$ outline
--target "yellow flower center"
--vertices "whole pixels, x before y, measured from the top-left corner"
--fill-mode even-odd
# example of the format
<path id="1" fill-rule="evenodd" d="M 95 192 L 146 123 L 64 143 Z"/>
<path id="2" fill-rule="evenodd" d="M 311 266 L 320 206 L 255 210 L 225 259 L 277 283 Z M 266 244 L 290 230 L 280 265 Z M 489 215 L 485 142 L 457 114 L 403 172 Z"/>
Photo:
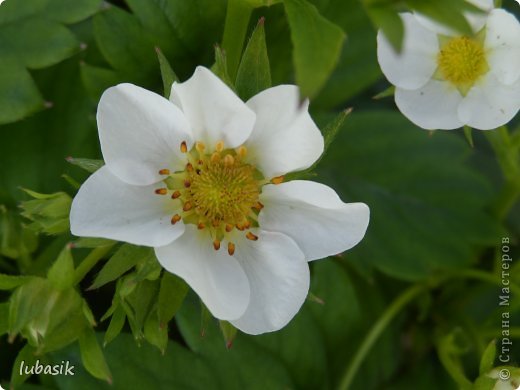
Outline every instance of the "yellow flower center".
<path id="1" fill-rule="evenodd" d="M 489 70 L 483 46 L 479 41 L 464 36 L 462 37 L 452 38 L 443 45 L 438 55 L 437 60 L 440 73 L 442 78 L 450 82 L 462 91 L 469 89 L 478 79 Z"/>
<path id="2" fill-rule="evenodd" d="M 258 226 L 258 215 L 263 206 L 259 199 L 262 185 L 269 183 L 278 184 L 283 181 L 283 177 L 277 177 L 270 180 L 265 180 L 260 172 L 253 166 L 244 161 L 247 151 L 244 146 L 234 149 L 224 149 L 224 143 L 221 141 L 216 144 L 214 153 L 205 153 L 206 148 L 203 143 L 197 142 L 192 150 L 188 151 L 185 141 L 180 146 L 181 151 L 187 155 L 188 162 L 185 167 L 184 171 L 172 173 L 167 169 L 161 169 L 159 173 L 166 176 L 164 181 L 167 187 L 154 190 L 157 195 L 170 195 L 174 202 L 180 202 L 176 208 L 183 211 L 174 215 L 170 223 L 175 224 L 181 220 L 188 224 L 196 224 L 199 230 L 208 230 L 212 239 L 215 250 L 219 250 L 221 241 L 228 238 L 228 254 L 233 255 L 235 251 L 235 246 L 228 237 L 234 229 L 245 232 L 246 238 L 255 241 L 259 238 L 247 229 Z"/>

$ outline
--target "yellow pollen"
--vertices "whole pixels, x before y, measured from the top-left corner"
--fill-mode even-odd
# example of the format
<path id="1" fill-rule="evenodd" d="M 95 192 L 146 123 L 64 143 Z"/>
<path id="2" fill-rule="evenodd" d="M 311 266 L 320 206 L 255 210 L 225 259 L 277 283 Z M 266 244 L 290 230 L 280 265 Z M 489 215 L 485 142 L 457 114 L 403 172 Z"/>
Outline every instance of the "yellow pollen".
<path id="1" fill-rule="evenodd" d="M 173 199 L 180 203 L 173 204 L 179 214 L 175 214 L 172 218 L 172 225 L 181 220 L 186 224 L 193 224 L 201 233 L 208 236 L 208 246 L 211 242 L 216 250 L 220 249 L 221 243 L 224 242 L 230 255 L 235 254 L 235 245 L 232 241 L 235 228 L 245 232 L 248 239 L 255 241 L 259 238 L 247 230 L 258 227 L 258 214 L 263 206 L 260 200 L 261 187 L 268 182 L 254 166 L 246 162 L 242 157 L 246 156 L 246 148 L 242 146 L 235 149 L 225 147 L 224 142 L 220 141 L 213 147 L 206 148 L 201 142 L 195 142 L 192 149 L 186 151 L 187 157 L 186 164 L 183 171 L 179 171 L 169 174 L 165 181 L 168 187 L 160 190 L 168 191 Z M 183 149 L 184 142 L 181 146 L 181 152 Z"/>
<path id="2" fill-rule="evenodd" d="M 448 81 L 458 88 L 464 90 L 468 89 L 483 75 L 489 70 L 483 46 L 481 43 L 473 39 L 464 36 L 462 37 L 453 38 L 443 45 L 437 57 L 437 62 L 441 77 Z"/>

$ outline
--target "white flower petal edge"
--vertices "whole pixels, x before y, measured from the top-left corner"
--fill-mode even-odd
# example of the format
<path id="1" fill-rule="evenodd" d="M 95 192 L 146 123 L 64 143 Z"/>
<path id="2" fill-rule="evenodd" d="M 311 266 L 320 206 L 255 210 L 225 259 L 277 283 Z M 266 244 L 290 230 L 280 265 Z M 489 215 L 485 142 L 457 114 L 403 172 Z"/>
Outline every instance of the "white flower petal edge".
<path id="1" fill-rule="evenodd" d="M 419 24 L 412 14 L 408 13 L 403 13 L 399 15 L 403 21 L 405 34 L 401 53 L 397 53 L 387 39 L 380 29 L 377 35 L 377 50 L 378 60 L 382 70 L 386 77 L 390 82 L 398 87 L 409 89 L 416 89 L 426 84 L 433 74 L 437 66 L 436 62 L 436 58 L 439 47 L 438 39 L 435 33 L 428 30 Z"/>
<path id="2" fill-rule="evenodd" d="M 494 5 L 493 0 L 466 0 L 470 3 L 481 9 L 484 13 L 465 12 L 464 15 L 470 26 L 473 32 L 477 32 L 483 28 L 486 23 L 487 13 L 493 9 Z M 420 24 L 431 31 L 440 34 L 449 36 L 458 34 L 457 31 L 428 17 L 416 12 L 414 14 Z"/>
<path id="3" fill-rule="evenodd" d="M 198 66 L 192 77 L 183 83 L 173 83 L 171 93 L 170 100 L 182 110 L 192 127 L 195 140 L 205 142 L 212 147 L 219 141 L 224 141 L 226 148 L 236 147 L 244 143 L 251 133 L 255 120 L 255 115 L 235 93 L 208 69 Z"/>
<path id="4" fill-rule="evenodd" d="M 280 85 L 261 92 L 250 99 L 247 104 L 256 114 L 256 121 L 252 134 L 245 144 L 248 148 L 248 162 L 259 167 L 265 177 L 270 178 L 282 175 L 288 172 L 301 170 L 310 167 L 319 157 L 323 153 L 324 145 L 323 137 L 307 111 L 308 101 L 300 105 L 299 98 L 299 90 L 296 86 L 288 85 Z"/>
<path id="5" fill-rule="evenodd" d="M 239 242 L 234 256 L 240 263 L 247 275 L 251 289 L 251 299 L 246 311 L 240 318 L 231 322 L 235 327 L 248 334 L 257 334 L 279 330 L 287 324 L 297 313 L 307 297 L 310 280 L 309 268 L 304 255 L 293 240 L 283 234 L 258 231 L 259 240 L 254 242 L 246 240 Z"/>
<path id="6" fill-rule="evenodd" d="M 319 259 L 342 252 L 353 247 L 364 237 L 369 221 L 369 207 L 362 203 L 344 203 L 330 187 L 315 182 L 295 180 L 277 185 L 268 185 L 264 187 L 260 199 L 265 206 L 259 214 L 259 224 L 263 230 L 280 232 L 292 238 L 304 253 L 308 261 Z"/>
<path id="7" fill-rule="evenodd" d="M 486 25 L 486 32 L 485 45 L 487 61 L 490 67 L 490 72 L 494 73 L 500 82 L 507 85 L 515 83 L 520 77 L 520 25 L 515 16 L 501 9 L 496 9 L 491 12 Z"/>
<path id="8" fill-rule="evenodd" d="M 520 107 L 520 78 L 514 85 L 504 85 L 499 82 L 493 74 L 487 74 L 483 80 L 472 87 L 470 91 L 461 102 L 458 108 L 458 115 L 464 123 L 476 129 L 485 130 L 489 130 L 494 129 L 507 123 L 515 116 Z"/>
<path id="9" fill-rule="evenodd" d="M 105 91 L 100 100 L 98 108 L 97 117 L 101 147 L 104 159 L 111 172 L 125 182 L 136 185 L 150 185 L 162 179 L 158 171 L 165 168 L 175 171 L 181 169 L 186 162 L 179 149 L 182 140 L 192 145 L 191 129 L 182 112 L 173 104 L 166 99 L 152 92 L 131 84 L 120 84 Z"/>
<path id="10" fill-rule="evenodd" d="M 70 215 L 71 231 L 75 236 L 100 237 L 128 242 L 136 245 L 153 246 L 167 245 L 184 233 L 184 224 L 180 223 L 173 226 L 170 222 L 171 214 L 171 199 L 154 194 L 155 185 L 147 186 L 136 186 L 125 183 L 112 174 L 106 165 L 90 176 L 81 187 L 78 193 L 73 200 Z"/>
<path id="11" fill-rule="evenodd" d="M 250 301 L 250 288 L 248 279 L 241 266 L 235 258 L 231 256 L 224 250 L 215 251 L 211 245 L 211 241 L 207 232 L 199 232 L 194 225 L 186 225 L 185 233 L 171 244 L 167 246 L 155 248 L 156 255 L 160 263 L 166 270 L 183 278 L 197 294 L 215 317 L 225 320 L 234 320 L 243 315 Z"/>
<path id="12" fill-rule="evenodd" d="M 463 98 L 459 91 L 447 82 L 434 80 L 430 80 L 426 85 L 421 88 L 414 90 L 408 90 L 397 88 L 395 92 L 395 102 L 402 114 L 403 114 L 415 124 L 425 129 L 445 129 L 445 130 L 458 128 L 464 125 L 464 122 L 459 118 L 457 109 Z"/>

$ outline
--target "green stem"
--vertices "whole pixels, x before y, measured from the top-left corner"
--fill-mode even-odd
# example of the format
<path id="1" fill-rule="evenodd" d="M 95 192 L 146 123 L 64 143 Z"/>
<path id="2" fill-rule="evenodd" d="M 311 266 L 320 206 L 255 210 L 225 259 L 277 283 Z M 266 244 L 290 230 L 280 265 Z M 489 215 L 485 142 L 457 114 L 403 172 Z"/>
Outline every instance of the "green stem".
<path id="1" fill-rule="evenodd" d="M 249 21 L 253 8 L 248 2 L 241 0 L 228 0 L 227 12 L 226 16 L 222 46 L 226 54 L 228 72 L 231 79 L 234 83 L 246 35 L 249 23 Z"/>
<path id="2" fill-rule="evenodd" d="M 416 297 L 426 290 L 428 286 L 423 284 L 418 285 L 414 285 L 407 289 L 393 301 L 391 305 L 386 310 L 374 325 L 363 341 L 347 369 L 339 385 L 339 389 L 344 390 L 348 390 L 353 381 L 358 370 L 368 353 L 374 344 L 390 322 L 397 314 L 398 312 Z"/>
<path id="3" fill-rule="evenodd" d="M 75 272 L 74 285 L 78 284 L 86 275 L 97 263 L 100 260 L 111 250 L 114 244 L 98 247 L 92 250 L 85 258 L 77 268 Z"/>

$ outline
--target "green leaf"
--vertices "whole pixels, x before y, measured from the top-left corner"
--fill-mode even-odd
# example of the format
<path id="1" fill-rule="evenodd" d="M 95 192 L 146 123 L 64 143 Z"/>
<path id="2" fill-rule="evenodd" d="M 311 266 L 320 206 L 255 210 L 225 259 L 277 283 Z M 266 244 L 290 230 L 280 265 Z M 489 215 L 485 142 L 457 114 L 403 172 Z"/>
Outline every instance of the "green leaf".
<path id="1" fill-rule="evenodd" d="M 116 241 L 111 240 L 102 238 L 81 237 L 77 240 L 73 242 L 73 247 L 76 248 L 96 248 L 106 246 L 111 246 L 116 244 Z"/>
<path id="2" fill-rule="evenodd" d="M 121 332 L 125 323 L 126 317 L 125 311 L 121 305 L 117 305 L 113 313 L 111 318 L 110 323 L 105 334 L 104 339 L 103 345 L 105 346 L 117 337 Z"/>
<path id="3" fill-rule="evenodd" d="M 181 306 L 189 290 L 189 286 L 182 279 L 175 275 L 165 271 L 161 280 L 158 301 L 158 315 L 160 326 L 165 326 L 175 315 Z"/>
<path id="4" fill-rule="evenodd" d="M 245 101 L 259 92 L 268 88 L 271 86 L 271 79 L 270 68 L 265 38 L 264 23 L 265 19 L 261 18 L 256 27 L 245 50 L 237 72 L 236 85 L 236 89 L 239 96 Z"/>
<path id="5" fill-rule="evenodd" d="M 175 81 L 179 81 L 169 62 L 160 49 L 160 48 L 156 47 L 156 50 L 160 67 L 161 74 L 163 82 L 164 96 L 168 99 L 170 96 L 172 85 Z"/>
<path id="6" fill-rule="evenodd" d="M 79 337 L 79 342 L 82 361 L 84 366 L 90 374 L 97 378 L 104 380 L 111 384 L 112 382 L 112 376 L 104 357 L 103 353 L 97 340 L 94 331 L 89 328 Z"/>
<path id="7" fill-rule="evenodd" d="M 215 47 L 215 63 L 211 69 L 213 73 L 219 77 L 227 86 L 234 90 L 235 86 L 230 77 L 228 71 L 227 60 L 227 56 L 225 51 L 217 45 Z"/>
<path id="8" fill-rule="evenodd" d="M 165 325 L 160 325 L 156 309 L 149 313 L 149 314 L 144 324 L 144 336 L 147 341 L 151 344 L 157 347 L 163 355 L 165 353 L 168 342 L 168 327 Z"/>
<path id="9" fill-rule="evenodd" d="M 136 265 L 139 262 L 155 256 L 151 248 L 135 246 L 130 244 L 124 244 L 119 249 L 108 261 L 103 267 L 99 273 L 90 289 L 96 289 L 116 279 Z"/>
<path id="10" fill-rule="evenodd" d="M 113 70 L 95 66 L 82 62 L 80 64 L 81 80 L 92 100 L 98 102 L 103 92 L 110 87 L 114 86 L 124 81 L 124 77 L 117 72 Z M 68 157 L 67 161 L 75 165 L 77 165 L 92 173 L 104 164 L 102 160 L 79 159 Z"/>
<path id="11" fill-rule="evenodd" d="M 75 36 L 61 22 L 67 23 L 78 22 L 96 11 L 100 0 L 82 0 L 75 2 L 74 7 L 70 7 L 64 0 L 36 0 L 31 3 L 31 7 L 27 7 L 19 2 L 13 1 L 3 4 L 0 14 L 0 51 L 1 55 L 0 66 L 2 70 L 0 77 L 0 124 L 14 122 L 45 108 L 43 99 L 27 69 L 39 69 L 53 65 L 77 53 L 80 49 L 79 43 Z"/>
<path id="12" fill-rule="evenodd" d="M 93 173 L 95 172 L 103 166 L 104 166 L 104 161 L 102 160 L 96 160 L 92 159 L 82 158 L 66 157 L 66 161 L 83 169 L 87 171 L 88 172 Z"/>
<path id="13" fill-rule="evenodd" d="M 22 285 L 26 283 L 32 279 L 32 277 L 30 276 L 19 276 L 0 274 L 0 290 L 10 290 Z"/>
<path id="14" fill-rule="evenodd" d="M 17 213 L 10 211 L 4 206 L 0 204 L 0 255 L 15 259 L 22 257 L 24 258 L 36 250 L 38 242 L 38 239 L 35 233 L 23 225 L 21 219 Z"/>
<path id="15" fill-rule="evenodd" d="M 258 345 L 252 340 L 242 334 L 238 334 L 231 349 L 227 350 L 222 338 L 221 332 L 214 320 L 208 322 L 203 338 L 199 330 L 202 319 L 198 300 L 192 295 L 185 302 L 176 317 L 177 323 L 184 339 L 192 351 L 203 357 L 211 366 L 218 376 L 213 387 L 225 389 L 241 389 L 245 387 L 252 390 L 296 388 L 283 362 L 275 355 Z"/>
<path id="16" fill-rule="evenodd" d="M 107 10 L 96 15 L 93 20 L 94 33 L 97 44 L 101 52 L 111 66 L 122 74 L 129 81 L 143 85 L 150 85 L 150 80 L 155 80 L 156 67 L 154 46 L 149 34 L 139 23 L 136 17 L 116 7 L 112 7 Z"/>
<path id="17" fill-rule="evenodd" d="M 404 23 L 399 15 L 393 7 L 387 7 L 389 6 L 375 4 L 375 5 L 367 7 L 367 11 L 374 25 L 382 30 L 385 36 L 397 52 L 401 50 L 404 37 Z"/>
<path id="18" fill-rule="evenodd" d="M 41 232 L 49 234 L 59 234 L 67 232 L 70 230 L 69 214 L 72 201 L 71 197 L 66 192 L 60 192 L 52 194 L 42 194 L 26 189 L 22 190 L 35 199 L 22 202 L 20 206 L 22 209 L 21 215 L 34 222 L 29 227 L 37 232 Z"/>
<path id="19" fill-rule="evenodd" d="M 20 374 L 20 368 L 23 362 L 24 366 L 30 367 L 35 365 L 38 358 L 36 355 L 36 352 L 34 348 L 27 343 L 20 351 L 17 356 L 14 363 L 12 368 L 11 379 L 11 387 L 15 388 L 24 383 L 28 379 L 30 375 L 25 374 L 25 370 L 24 369 L 21 376 Z"/>
<path id="20" fill-rule="evenodd" d="M 8 323 L 9 309 L 9 302 L 2 302 L 4 303 L 0 303 L 0 336 L 2 336 L 8 332 L 9 327 Z"/>
<path id="21" fill-rule="evenodd" d="M 230 349 L 237 334 L 237 328 L 235 328 L 232 324 L 227 321 L 220 320 L 219 323 L 220 328 L 225 342 L 226 348 Z"/>
<path id="22" fill-rule="evenodd" d="M 140 348 L 136 345 L 130 334 L 122 333 L 119 337 L 109 344 L 103 351 L 113 377 L 113 385 L 91 377 L 81 366 L 77 350 L 74 346 L 51 356 L 54 363 L 58 364 L 63 360 L 69 360 L 75 367 L 75 376 L 60 375 L 53 378 L 61 390 L 86 390 L 97 389 L 101 390 L 120 389 L 153 389 L 157 388 L 172 389 L 216 389 L 215 371 L 203 358 L 170 340 L 164 356 L 153 346 L 144 343 Z"/>
<path id="23" fill-rule="evenodd" d="M 313 97 L 324 85 L 338 61 L 345 35 L 341 29 L 320 15 L 316 7 L 303 0 L 283 0 L 291 30 L 291 38 L 294 46 L 293 59 L 296 72 L 296 80 L 301 89 L 301 96 Z"/>
<path id="24" fill-rule="evenodd" d="M 157 296 L 159 288 L 159 283 L 156 281 L 152 282 L 152 281 L 145 280 L 138 283 L 133 291 L 126 296 L 125 303 L 128 305 L 124 305 L 127 317 L 136 338 L 139 339 L 142 337 L 142 330 L 146 320 L 149 316 L 157 299 Z"/>
<path id="25" fill-rule="evenodd" d="M 483 375 L 489 372 L 493 368 L 497 350 L 496 344 L 496 340 L 492 340 L 488 345 L 485 350 L 482 356 L 480 363 L 479 370 L 479 375 Z"/>
<path id="26" fill-rule="evenodd" d="M 363 241 L 349 252 L 350 262 L 362 268 L 375 267 L 385 273 L 401 279 L 414 280 L 425 278 L 437 272 L 461 269 L 468 266 L 481 247 L 496 244 L 502 233 L 500 226 L 485 210 L 494 196 L 493 185 L 477 170 L 467 163 L 471 153 L 464 140 L 439 131 L 432 136 L 414 126 L 399 114 L 386 111 L 369 111 L 362 113 L 354 113 L 345 124 L 320 165 L 319 172 L 324 180 L 343 195 L 344 201 L 364 201 L 371 209 L 371 219 L 367 233 Z M 395 235 L 388 235 L 389 231 L 400 232 Z"/>
<path id="27" fill-rule="evenodd" d="M 69 243 L 62 251 L 56 261 L 49 270 L 47 276 L 49 280 L 53 283 L 54 287 L 60 290 L 66 289 L 72 287 L 74 284 L 74 263 L 71 252 L 71 247 Z"/>

